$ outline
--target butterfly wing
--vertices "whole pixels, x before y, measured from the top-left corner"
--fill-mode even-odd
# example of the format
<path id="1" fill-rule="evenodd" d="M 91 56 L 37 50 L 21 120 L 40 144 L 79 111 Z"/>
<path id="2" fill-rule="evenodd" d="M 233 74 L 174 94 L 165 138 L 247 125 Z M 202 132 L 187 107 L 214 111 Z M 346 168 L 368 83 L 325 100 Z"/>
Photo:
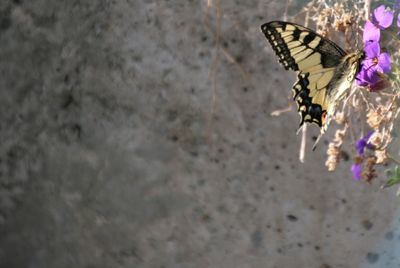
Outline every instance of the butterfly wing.
<path id="1" fill-rule="evenodd" d="M 334 43 L 311 30 L 302 26 L 292 23 L 278 21 L 274 21 L 262 25 L 261 28 L 267 39 L 270 43 L 281 63 L 287 70 L 291 69 L 298 72 L 298 81 L 294 84 L 293 89 L 294 99 L 298 105 L 298 110 L 301 116 L 300 126 L 305 122 L 315 123 L 324 130 L 325 122 L 325 118 L 331 104 L 329 93 L 330 83 L 335 74 L 336 67 L 339 65 L 346 54 L 341 48 Z"/>

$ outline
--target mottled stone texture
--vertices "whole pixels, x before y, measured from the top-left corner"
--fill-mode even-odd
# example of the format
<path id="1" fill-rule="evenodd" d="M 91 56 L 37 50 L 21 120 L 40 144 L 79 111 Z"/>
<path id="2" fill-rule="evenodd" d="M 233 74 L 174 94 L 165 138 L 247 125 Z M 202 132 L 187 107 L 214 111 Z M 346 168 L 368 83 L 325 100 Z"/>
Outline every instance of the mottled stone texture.
<path id="1" fill-rule="evenodd" d="M 281 18 L 285 8 L 284 1 L 221 1 L 220 7 L 207 9 L 207 1 L 87 0 L 1 0 L 0 7 L 0 267 L 120 268 L 125 267 L 360 267 L 363 263 L 375 267 L 385 267 L 386 259 L 391 259 L 394 268 L 396 251 L 380 249 L 380 241 L 398 242 L 400 233 L 389 224 L 398 223 L 396 212 L 398 202 L 392 191 L 378 191 L 378 183 L 369 186 L 352 180 L 349 171 L 350 160 L 345 158 L 336 173 L 328 173 L 324 167 L 326 143 L 322 142 L 315 152 L 311 152 L 312 137 L 319 130 L 310 128 L 305 165 L 298 162 L 299 137 L 295 133 L 299 118 L 294 110 L 277 117 L 270 117 L 271 111 L 288 107 L 291 84 L 296 76 L 279 66 L 258 27 L 266 21 Z M 325 139 L 333 136 L 333 126 Z"/>

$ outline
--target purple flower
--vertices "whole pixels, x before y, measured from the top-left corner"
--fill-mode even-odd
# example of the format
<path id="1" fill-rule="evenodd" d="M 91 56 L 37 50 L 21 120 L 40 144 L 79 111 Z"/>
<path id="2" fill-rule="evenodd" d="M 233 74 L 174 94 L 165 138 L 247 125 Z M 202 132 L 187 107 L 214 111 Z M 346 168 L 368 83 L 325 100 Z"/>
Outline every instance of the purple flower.
<path id="1" fill-rule="evenodd" d="M 369 143 L 368 142 L 369 138 L 371 137 L 374 132 L 375 131 L 370 131 L 367 135 L 362 138 L 358 140 L 355 146 L 357 151 L 359 155 L 363 155 L 364 153 L 365 147 L 372 149 L 373 147 L 373 145 Z"/>
<path id="2" fill-rule="evenodd" d="M 380 47 L 378 42 L 368 42 L 370 43 L 366 44 L 364 50 L 366 54 L 366 58 L 362 64 L 366 66 L 364 67 L 369 69 L 372 68 L 379 72 L 384 73 L 388 73 L 391 69 L 391 62 L 390 55 L 387 53 L 380 53 Z"/>
<path id="3" fill-rule="evenodd" d="M 362 176 L 362 167 L 361 163 L 359 164 L 354 164 L 351 166 L 351 170 L 354 178 L 356 180 L 360 180 Z"/>
<path id="4" fill-rule="evenodd" d="M 372 17 L 372 21 L 377 27 L 381 29 L 385 29 L 389 27 L 392 23 L 393 19 L 393 11 L 387 10 L 386 9 L 384 5 L 381 5 L 373 11 Z"/>
<path id="5" fill-rule="evenodd" d="M 367 86 L 372 87 L 379 81 L 378 73 L 388 73 L 391 69 L 391 61 L 389 53 L 380 53 L 380 49 L 379 42 L 371 41 L 367 43 L 366 42 L 364 50 L 366 54 L 366 59 L 362 63 L 362 67 L 356 77 L 356 81 L 357 85 L 362 86 Z"/>
<path id="6" fill-rule="evenodd" d="M 387 28 L 392 24 L 394 15 L 392 11 L 386 9 L 384 5 L 381 5 L 373 11 L 371 21 L 367 21 L 364 27 L 363 38 L 363 42 L 366 43 L 370 41 L 379 41 L 380 37 L 380 32 L 381 28 L 382 30 Z"/>

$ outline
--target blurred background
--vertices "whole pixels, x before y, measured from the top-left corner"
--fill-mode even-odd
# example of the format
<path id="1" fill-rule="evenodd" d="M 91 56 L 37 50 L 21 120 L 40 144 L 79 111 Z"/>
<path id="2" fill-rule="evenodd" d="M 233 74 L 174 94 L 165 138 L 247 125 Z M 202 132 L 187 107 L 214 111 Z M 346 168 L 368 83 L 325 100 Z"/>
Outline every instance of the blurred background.
<path id="1" fill-rule="evenodd" d="M 400 267 L 399 200 L 392 189 L 381 191 L 377 182 L 370 185 L 352 180 L 350 169 L 352 159 L 345 153 L 336 172 L 328 172 L 325 166 L 327 143 L 335 134 L 333 125 L 315 151 L 310 149 L 319 130 L 314 126 L 308 128 L 305 164 L 299 161 L 300 135 L 296 135 L 299 119 L 290 97 L 295 74 L 283 70 L 260 30 L 260 25 L 268 21 L 284 19 L 284 14 L 296 13 L 308 2 L 255 0 L 239 1 L 200 0 L 196 1 L 99 0 L 89 1 L 1 0 L 0 8 L 0 268 L 71 267 L 100 268 L 117 267 L 313 267 L 322 268 L 345 267 Z M 277 117 L 270 116 L 276 110 L 288 110 Z M 354 146 L 349 144 L 345 151 L 352 152 Z"/>

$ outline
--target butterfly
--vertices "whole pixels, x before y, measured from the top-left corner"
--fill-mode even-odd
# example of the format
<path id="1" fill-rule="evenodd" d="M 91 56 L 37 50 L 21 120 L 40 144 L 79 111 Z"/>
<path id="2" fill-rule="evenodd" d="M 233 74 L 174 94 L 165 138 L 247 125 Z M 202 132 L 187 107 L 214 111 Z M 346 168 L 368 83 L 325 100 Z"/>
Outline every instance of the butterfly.
<path id="1" fill-rule="evenodd" d="M 320 35 L 310 29 L 294 23 L 279 21 L 272 21 L 262 25 L 261 29 L 278 57 L 280 62 L 286 70 L 290 69 L 297 72 L 297 81 L 293 86 L 293 99 L 296 101 L 301 118 L 299 130 L 305 122 L 314 123 L 318 125 L 321 131 L 319 136 L 313 147 L 313 149 L 321 136 L 326 131 L 330 121 L 333 116 L 338 105 L 348 94 L 351 86 L 358 72 L 361 68 L 361 63 L 365 56 L 364 51 L 358 51 L 348 54 L 336 44 Z"/>

